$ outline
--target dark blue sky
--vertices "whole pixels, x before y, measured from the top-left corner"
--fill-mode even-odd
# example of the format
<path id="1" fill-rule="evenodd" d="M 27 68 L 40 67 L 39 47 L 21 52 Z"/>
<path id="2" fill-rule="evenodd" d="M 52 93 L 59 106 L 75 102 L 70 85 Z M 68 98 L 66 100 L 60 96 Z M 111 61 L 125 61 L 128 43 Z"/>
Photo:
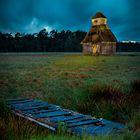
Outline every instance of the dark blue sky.
<path id="1" fill-rule="evenodd" d="M 49 31 L 53 29 L 62 30 L 68 30 L 68 29 L 73 31 L 78 30 L 88 31 L 91 25 L 91 17 L 98 11 L 103 12 L 108 18 L 108 22 L 109 26 L 115 34 L 118 40 L 135 40 L 140 41 L 140 0 L 0 0 L 0 31 L 5 32 L 23 32 L 30 33 L 37 32 L 44 28 L 45 28 Z"/>

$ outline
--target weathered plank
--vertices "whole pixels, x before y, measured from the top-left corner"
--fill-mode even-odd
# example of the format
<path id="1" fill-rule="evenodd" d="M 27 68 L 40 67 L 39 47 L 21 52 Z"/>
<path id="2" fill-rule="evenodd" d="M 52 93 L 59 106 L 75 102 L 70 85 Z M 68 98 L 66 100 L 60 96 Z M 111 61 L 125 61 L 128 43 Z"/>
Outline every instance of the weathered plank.
<path id="1" fill-rule="evenodd" d="M 32 106 L 30 107 L 35 106 L 41 105 L 44 104 L 39 101 L 30 101 L 32 102 L 27 102 L 15 104 L 11 104 L 11 107 L 14 107 L 20 109 L 24 107 L 27 107 Z"/>
<path id="2" fill-rule="evenodd" d="M 60 111 L 55 111 L 55 112 L 42 113 L 35 115 L 33 115 L 33 117 L 38 118 L 53 117 L 56 116 L 66 115 L 70 115 L 71 113 L 72 112 Z"/>
<path id="3" fill-rule="evenodd" d="M 32 102 L 34 100 L 28 99 L 24 100 L 16 101 L 9 101 L 8 104 L 16 104 L 23 103 Z"/>
<path id="4" fill-rule="evenodd" d="M 42 109 L 46 108 L 50 106 L 49 104 L 41 104 L 41 105 L 30 107 L 24 107 L 19 110 L 23 110 L 22 111 L 28 110 L 41 109 Z"/>
<path id="5" fill-rule="evenodd" d="M 76 122 L 68 125 L 68 127 L 75 127 L 83 125 L 94 124 L 100 122 L 100 121 L 96 119 L 96 120 L 87 119 L 84 121 Z"/>
<path id="6" fill-rule="evenodd" d="M 37 114 L 45 112 L 49 111 L 47 112 L 55 110 L 56 109 L 56 110 L 60 108 L 56 108 L 55 108 L 51 106 L 47 106 L 49 107 L 45 107 L 45 109 L 39 109 L 39 110 L 35 108 L 36 109 L 26 110 L 21 111 L 25 114 Z"/>
<path id="7" fill-rule="evenodd" d="M 66 116 L 52 117 L 51 116 L 50 121 L 55 122 L 66 122 L 70 120 L 81 118 L 85 115 L 81 114 L 78 114 L 76 115 Z"/>
<path id="8" fill-rule="evenodd" d="M 80 118 L 76 119 L 78 118 L 71 120 L 65 122 L 69 124 L 71 123 L 75 123 L 88 120 L 92 120 L 90 119 L 88 119 L 84 117 Z"/>
<path id="9" fill-rule="evenodd" d="M 12 102 L 19 101 L 28 100 L 26 99 L 32 100 L 28 98 L 17 98 L 15 99 L 7 99 L 7 102 Z"/>

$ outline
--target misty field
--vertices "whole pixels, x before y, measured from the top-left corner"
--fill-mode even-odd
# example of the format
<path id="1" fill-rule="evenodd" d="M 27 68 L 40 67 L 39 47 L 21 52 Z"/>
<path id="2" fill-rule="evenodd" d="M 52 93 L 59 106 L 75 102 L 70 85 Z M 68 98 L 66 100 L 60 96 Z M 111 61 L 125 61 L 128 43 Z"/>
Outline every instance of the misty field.
<path id="1" fill-rule="evenodd" d="M 137 132 L 140 132 L 140 67 L 140 54 L 133 54 L 127 55 L 127 54 L 111 56 L 84 56 L 81 54 L 56 53 L 36 54 L 21 54 L 0 54 L 0 99 L 5 100 L 9 98 L 26 97 L 45 101 L 56 104 L 64 107 L 70 109 L 94 116 L 124 123 L 128 125 L 134 129 L 133 135 L 137 135 Z M 5 127 L 1 123 L 1 127 L 4 129 L 3 132 L 6 136 Z M 47 136 L 53 139 L 58 139 L 52 136 Z M 128 137 L 132 134 L 128 134 L 124 137 Z M 70 137 L 66 137 L 67 140 Z M 135 138 L 139 136 L 134 136 Z M 4 122 L 4 120 L 0 122 Z"/>

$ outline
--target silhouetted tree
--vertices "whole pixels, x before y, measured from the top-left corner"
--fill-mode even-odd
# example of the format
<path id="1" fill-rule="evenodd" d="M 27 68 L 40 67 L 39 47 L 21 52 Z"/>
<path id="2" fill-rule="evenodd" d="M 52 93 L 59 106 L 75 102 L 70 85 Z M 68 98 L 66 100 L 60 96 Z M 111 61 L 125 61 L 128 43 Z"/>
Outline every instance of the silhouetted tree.
<path id="1" fill-rule="evenodd" d="M 85 36 L 86 34 L 86 32 L 80 31 L 72 32 L 69 30 L 65 31 L 63 30 L 60 32 L 56 31 L 58 30 L 52 30 L 49 34 L 46 30 L 45 28 L 38 33 L 30 34 L 22 34 L 19 32 L 17 32 L 13 37 L 11 33 L 4 33 L 0 32 L 0 52 L 81 52 L 82 50 L 80 43 Z"/>

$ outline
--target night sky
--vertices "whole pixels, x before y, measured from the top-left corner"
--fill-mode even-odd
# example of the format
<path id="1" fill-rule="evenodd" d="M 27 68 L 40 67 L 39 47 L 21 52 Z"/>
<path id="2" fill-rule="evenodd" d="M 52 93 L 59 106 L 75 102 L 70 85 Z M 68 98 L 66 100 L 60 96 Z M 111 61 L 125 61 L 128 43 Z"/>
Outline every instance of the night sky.
<path id="1" fill-rule="evenodd" d="M 0 31 L 5 32 L 9 32 L 16 33 L 14 32 L 31 33 L 38 32 L 42 29 L 45 28 L 49 31 L 53 29 L 57 29 L 58 31 L 63 30 L 70 30 L 74 31 L 79 30 L 88 31 L 91 25 L 91 18 L 96 12 L 100 11 L 104 13 L 104 15 L 108 17 L 108 22 L 109 26 L 112 30 L 116 36 L 118 40 L 133 40 L 140 41 L 140 4 L 140 0 L 0 0 Z"/>

